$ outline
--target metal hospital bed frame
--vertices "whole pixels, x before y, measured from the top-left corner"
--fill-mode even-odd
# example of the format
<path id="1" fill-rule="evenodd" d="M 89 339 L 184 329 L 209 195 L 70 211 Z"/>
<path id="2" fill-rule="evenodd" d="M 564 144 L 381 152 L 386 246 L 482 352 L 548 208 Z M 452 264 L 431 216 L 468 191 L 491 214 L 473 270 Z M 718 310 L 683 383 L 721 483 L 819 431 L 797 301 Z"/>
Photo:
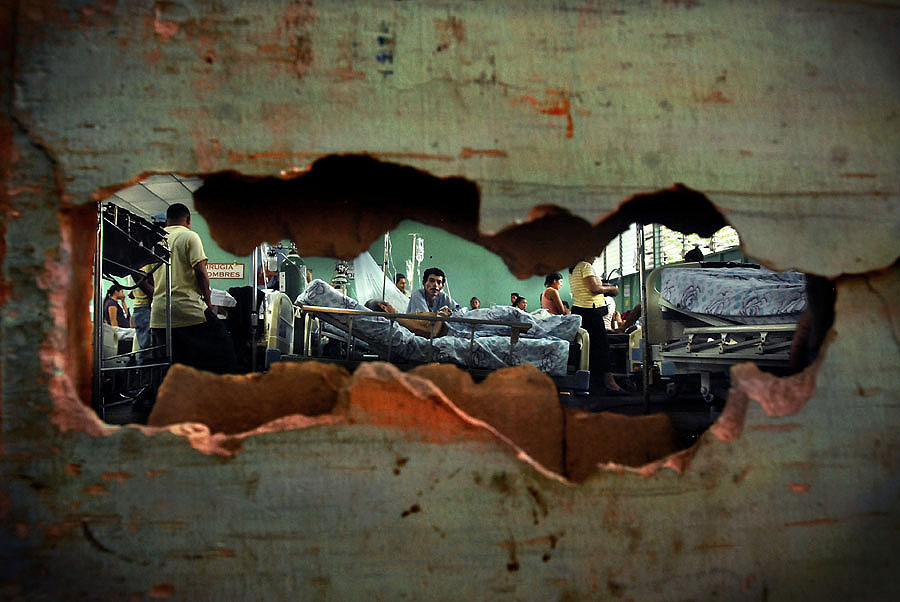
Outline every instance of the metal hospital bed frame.
<path id="1" fill-rule="evenodd" d="M 691 312 L 674 306 L 663 299 L 659 289 L 662 271 L 668 269 L 705 267 L 703 263 L 684 263 L 658 267 L 651 272 L 647 280 L 647 295 L 645 301 L 645 321 L 646 335 L 652 363 L 661 378 L 672 379 L 689 375 L 699 376 L 701 397 L 710 404 L 715 399 L 713 378 L 726 378 L 731 366 L 743 362 L 753 362 L 763 368 L 788 369 L 791 342 L 797 325 L 791 323 L 755 324 L 740 324 L 721 317 Z M 747 263 L 711 267 L 750 267 Z"/>
<path id="2" fill-rule="evenodd" d="M 469 356 L 465 366 L 468 371 L 480 370 L 473 363 L 475 328 L 479 324 L 509 327 L 510 358 L 521 333 L 527 332 L 532 325 L 522 322 L 498 321 L 457 317 L 445 317 L 416 314 L 377 312 L 307 305 L 294 307 L 295 323 L 299 319 L 303 328 L 293 330 L 290 344 L 283 342 L 277 351 L 270 344 L 267 350 L 267 363 L 280 360 L 295 361 L 322 356 L 321 342 L 318 351 L 314 350 L 313 337 L 315 332 L 337 337 L 346 344 L 345 361 L 353 361 L 353 353 L 359 340 L 372 353 L 362 353 L 362 360 L 382 359 L 390 363 L 393 353 L 393 337 L 389 336 L 387 346 L 353 330 L 354 318 L 364 318 L 382 317 L 388 320 L 387 328 L 389 333 L 393 332 L 394 323 L 399 319 L 410 319 L 429 322 L 432 326 L 438 322 L 454 322 L 468 324 L 472 327 L 469 339 Z M 590 341 L 588 333 L 580 327 L 573 342 L 579 346 L 581 353 L 577 371 L 572 383 L 562 377 L 551 377 L 560 385 L 568 385 L 577 391 L 587 390 L 589 381 L 589 357 Z M 430 338 L 429 361 L 434 357 L 434 340 Z M 298 347 L 298 341 L 294 338 L 299 330 L 302 334 L 302 346 Z M 336 319 L 336 315 L 347 316 L 347 325 Z M 282 352 L 285 347 L 291 347 L 295 352 L 291 354 Z M 324 325 L 332 327 L 327 331 Z"/>

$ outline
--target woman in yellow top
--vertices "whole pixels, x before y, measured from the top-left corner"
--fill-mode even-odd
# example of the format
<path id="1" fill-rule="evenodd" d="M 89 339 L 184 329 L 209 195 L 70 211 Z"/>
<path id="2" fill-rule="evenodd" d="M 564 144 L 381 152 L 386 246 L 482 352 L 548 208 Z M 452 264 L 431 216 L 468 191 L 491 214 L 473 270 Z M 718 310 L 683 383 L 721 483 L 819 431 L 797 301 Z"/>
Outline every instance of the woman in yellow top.
<path id="1" fill-rule="evenodd" d="M 592 393 L 624 393 L 615 380 L 610 370 L 609 349 L 603 317 L 608 309 L 603 295 L 618 295 L 618 287 L 614 285 L 604 285 L 596 275 L 592 265 L 593 258 L 590 261 L 584 260 L 569 268 L 569 282 L 573 297 L 572 313 L 582 315 L 582 326 L 590 335 L 590 364 Z"/>

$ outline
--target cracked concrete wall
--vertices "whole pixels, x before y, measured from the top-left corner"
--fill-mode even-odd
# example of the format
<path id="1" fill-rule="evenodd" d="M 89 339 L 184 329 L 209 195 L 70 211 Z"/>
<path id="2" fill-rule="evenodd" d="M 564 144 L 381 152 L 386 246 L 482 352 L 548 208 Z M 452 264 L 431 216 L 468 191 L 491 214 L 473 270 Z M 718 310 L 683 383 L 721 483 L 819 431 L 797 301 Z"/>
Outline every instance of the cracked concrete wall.
<path id="1" fill-rule="evenodd" d="M 476 599 L 891 599 L 897 596 L 896 542 L 900 477 L 898 254 L 900 80 L 897 75 L 900 15 L 894 3 L 700 3 L 672 0 L 642 4 L 490 2 L 476 4 L 306 1 L 247 3 L 32 2 L 3 5 L 2 242 L 2 490 L 0 494 L 0 583 L 4 597 L 15 599 L 471 598 Z M 610 214 L 627 197 L 681 183 L 703 192 L 741 234 L 746 252 L 777 268 L 795 268 L 839 278 L 834 338 L 817 368 L 788 383 L 739 372 L 725 414 L 686 459 L 671 458 L 637 472 L 613 467 L 576 486 L 552 478 L 491 429 L 451 410 L 418 383 L 380 372 L 354 376 L 355 421 L 292 418 L 238 437 L 215 436 L 196 424 L 165 429 L 109 428 L 84 409 L 92 201 L 147 172 L 208 173 L 225 169 L 270 176 L 333 152 L 364 152 L 441 176 L 466 176 L 481 189 L 480 230 L 489 234 L 551 202 L 593 222 Z M 423 422 L 390 423 L 392 404 L 413 408 Z"/>

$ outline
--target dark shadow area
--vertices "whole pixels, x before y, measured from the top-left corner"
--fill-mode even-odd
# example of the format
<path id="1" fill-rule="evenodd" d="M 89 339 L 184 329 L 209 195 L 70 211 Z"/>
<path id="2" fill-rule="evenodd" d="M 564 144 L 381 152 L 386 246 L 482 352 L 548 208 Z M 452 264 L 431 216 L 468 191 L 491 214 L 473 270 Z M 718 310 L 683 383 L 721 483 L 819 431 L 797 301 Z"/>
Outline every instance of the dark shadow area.
<path id="1" fill-rule="evenodd" d="M 660 223 L 676 230 L 710 236 L 728 223 L 704 194 L 678 184 L 669 189 L 634 196 L 622 202 L 618 211 L 594 225 L 560 207 L 546 205 L 533 209 L 528 222 L 509 226 L 492 236 L 479 234 L 480 193 L 475 183 L 459 177 L 439 178 L 414 168 L 381 161 L 366 155 L 332 155 L 313 162 L 307 171 L 289 179 L 245 176 L 232 171 L 206 175 L 203 184 L 194 194 L 196 208 L 208 221 L 211 235 L 223 249 L 241 256 L 250 253 L 258 240 L 296 240 L 300 254 L 350 260 L 369 248 L 374 241 L 406 219 L 432 225 L 477 244 L 503 258 L 512 273 L 520 279 L 561 269 L 581 260 L 585 252 L 600 249 L 632 223 Z"/>

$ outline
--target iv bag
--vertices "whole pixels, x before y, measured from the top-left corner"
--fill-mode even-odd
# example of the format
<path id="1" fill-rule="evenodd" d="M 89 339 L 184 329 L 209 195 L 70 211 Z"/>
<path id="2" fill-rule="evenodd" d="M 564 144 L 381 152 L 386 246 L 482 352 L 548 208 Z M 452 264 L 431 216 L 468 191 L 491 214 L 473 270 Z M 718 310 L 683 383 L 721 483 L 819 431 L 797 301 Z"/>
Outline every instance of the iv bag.
<path id="1" fill-rule="evenodd" d="M 278 258 L 277 253 L 274 249 L 270 249 L 267 254 L 266 269 L 271 272 L 274 272 L 278 270 Z"/>
<path id="2" fill-rule="evenodd" d="M 420 237 L 416 237 L 416 261 L 420 263 L 424 260 L 424 239 Z"/>

